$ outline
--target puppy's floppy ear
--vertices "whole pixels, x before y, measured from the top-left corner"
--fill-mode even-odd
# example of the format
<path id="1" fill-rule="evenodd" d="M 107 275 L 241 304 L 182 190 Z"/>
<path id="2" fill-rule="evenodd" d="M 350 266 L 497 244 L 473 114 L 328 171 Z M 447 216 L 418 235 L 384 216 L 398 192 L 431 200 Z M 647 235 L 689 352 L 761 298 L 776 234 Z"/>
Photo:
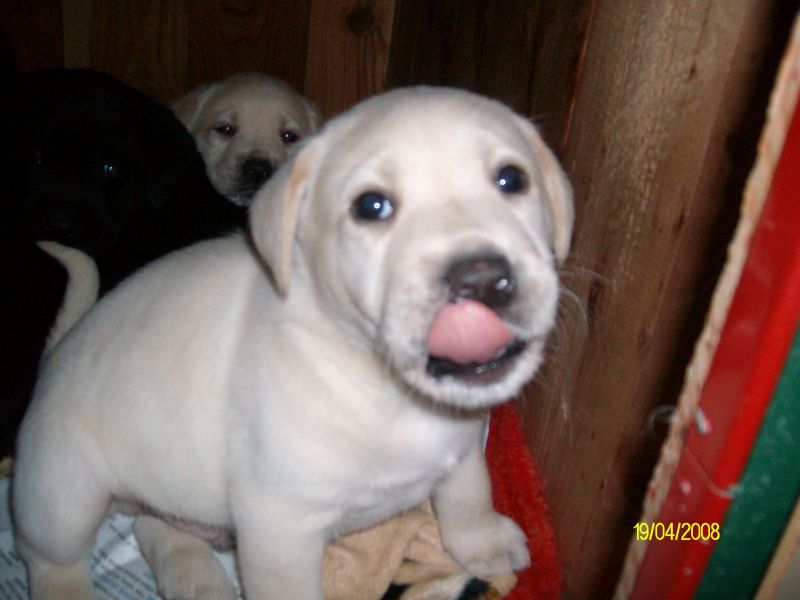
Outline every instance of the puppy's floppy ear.
<path id="1" fill-rule="evenodd" d="M 250 210 L 250 228 L 254 244 L 258 252 L 270 268 L 279 296 L 286 297 L 291 275 L 293 249 L 299 214 L 302 202 L 308 192 L 311 177 L 317 162 L 321 144 L 319 138 L 314 138 L 289 162 L 284 164 L 262 187 L 257 193 Z"/>
<path id="2" fill-rule="evenodd" d="M 322 119 L 321 115 L 318 108 L 314 103 L 307 99 L 303 97 L 303 102 L 306 113 L 312 132 L 316 131 L 319 127 L 321 123 Z"/>
<path id="3" fill-rule="evenodd" d="M 178 118 L 189 131 L 194 133 L 198 118 L 201 111 L 210 94 L 208 93 L 214 85 L 203 85 L 172 101 L 170 107 Z"/>
<path id="4" fill-rule="evenodd" d="M 544 142 L 533 124 L 523 117 L 517 116 L 523 130 L 536 151 L 545 189 L 547 203 L 549 208 L 554 229 L 554 246 L 555 256 L 559 264 L 563 264 L 569 252 L 574 220 L 573 192 L 569 181 L 554 154 Z"/>

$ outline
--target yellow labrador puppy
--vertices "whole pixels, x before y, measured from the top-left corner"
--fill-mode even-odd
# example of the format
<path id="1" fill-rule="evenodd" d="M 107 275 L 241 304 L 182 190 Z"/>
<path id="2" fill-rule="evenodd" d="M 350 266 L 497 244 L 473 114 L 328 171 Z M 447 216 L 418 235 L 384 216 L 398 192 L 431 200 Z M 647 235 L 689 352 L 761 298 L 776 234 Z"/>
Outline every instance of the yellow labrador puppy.
<path id="1" fill-rule="evenodd" d="M 320 117 L 315 106 L 283 81 L 260 73 L 240 73 L 211 85 L 201 86 L 172 103 L 173 111 L 194 137 L 205 162 L 209 177 L 216 190 L 236 204 L 243 206 L 249 205 L 256 191 L 290 155 L 300 139 L 317 129 Z"/>
<path id="2" fill-rule="evenodd" d="M 446 548 L 469 572 L 482 576 L 519 569 L 530 563 L 525 538 L 516 524 L 494 511 L 480 436 L 489 407 L 515 396 L 539 367 L 559 296 L 557 266 L 568 252 L 573 216 L 570 186 L 532 125 L 499 103 L 464 91 L 421 87 L 394 91 L 368 100 L 333 120 L 260 190 L 251 213 L 252 241 L 238 236 L 199 244 L 151 264 L 101 300 L 49 355 L 22 431 L 12 493 L 19 551 L 27 563 L 34 598 L 90 599 L 89 550 L 99 522 L 117 502 L 145 507 L 152 516 L 141 516 L 136 530 L 164 594 L 172 598 L 234 598 L 203 538 L 225 529 L 235 534 L 244 593 L 249 600 L 322 600 L 321 567 L 324 546 L 333 538 L 371 525 L 432 498 Z"/>

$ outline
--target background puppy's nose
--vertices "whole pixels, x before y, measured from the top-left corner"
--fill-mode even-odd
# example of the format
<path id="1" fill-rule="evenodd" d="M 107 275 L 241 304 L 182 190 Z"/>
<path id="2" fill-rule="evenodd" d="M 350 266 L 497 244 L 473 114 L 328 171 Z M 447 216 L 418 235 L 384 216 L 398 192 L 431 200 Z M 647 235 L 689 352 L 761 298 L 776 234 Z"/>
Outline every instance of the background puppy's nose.
<path id="1" fill-rule="evenodd" d="M 255 188 L 259 187 L 263 182 L 270 178 L 273 173 L 274 169 L 271 163 L 264 159 L 260 158 L 248 158 L 242 165 L 242 182 Z"/>
<path id="2" fill-rule="evenodd" d="M 500 255 L 484 254 L 458 259 L 451 264 L 446 271 L 445 279 L 450 288 L 451 298 L 455 300 L 468 298 L 482 303 L 493 308 L 499 308 L 509 303 L 514 295 L 517 285 L 511 266 L 506 258 Z"/>
<path id="3" fill-rule="evenodd" d="M 50 236 L 59 236 L 68 235 L 77 228 L 77 223 L 80 221 L 73 212 L 56 197 L 52 198 L 39 198 L 32 211 L 29 219 L 34 234 L 48 240 Z"/>

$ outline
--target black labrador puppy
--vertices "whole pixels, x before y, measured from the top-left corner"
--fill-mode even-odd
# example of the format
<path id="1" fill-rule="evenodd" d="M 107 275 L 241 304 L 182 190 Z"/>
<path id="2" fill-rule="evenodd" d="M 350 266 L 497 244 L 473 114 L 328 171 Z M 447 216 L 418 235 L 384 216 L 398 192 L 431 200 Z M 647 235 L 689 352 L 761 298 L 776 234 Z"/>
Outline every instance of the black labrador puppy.
<path id="1" fill-rule="evenodd" d="M 137 268 L 171 250 L 230 229 L 244 222 L 244 212 L 224 200 L 211 186 L 193 139 L 169 109 L 106 74 L 85 70 L 45 70 L 20 77 L 11 114 L 17 115 L 17 152 L 25 187 L 22 196 L 25 220 L 33 238 L 53 240 L 83 250 L 97 261 L 103 291 L 109 289 Z"/>
<path id="2" fill-rule="evenodd" d="M 6 186 L 0 204 L 0 283 L 3 289 L 0 364 L 0 451 L 9 452 L 35 378 L 36 367 L 48 332 L 61 303 L 67 279 L 63 267 L 34 243 L 39 240 L 52 240 L 81 250 L 93 258 L 99 271 L 101 295 L 138 268 L 168 252 L 204 238 L 226 233 L 245 224 L 246 212 L 219 195 L 211 186 L 193 139 L 169 109 L 107 74 L 86 70 L 47 69 L 11 78 L 0 107 L 7 142 L 0 151 L 0 173 Z"/>

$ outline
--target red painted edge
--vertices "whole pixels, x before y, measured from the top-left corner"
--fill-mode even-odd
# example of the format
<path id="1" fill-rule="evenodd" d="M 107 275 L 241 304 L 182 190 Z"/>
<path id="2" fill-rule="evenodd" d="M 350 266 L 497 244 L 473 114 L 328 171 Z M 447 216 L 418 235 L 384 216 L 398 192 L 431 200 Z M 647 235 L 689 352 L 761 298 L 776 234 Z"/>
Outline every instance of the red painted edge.
<path id="1" fill-rule="evenodd" d="M 800 111 L 796 107 L 761 217 L 753 235 L 749 251 L 700 400 L 700 407 L 710 426 L 710 431 L 702 435 L 694 426 L 690 432 L 666 501 L 656 523 L 723 523 L 731 498 L 727 493 L 740 479 L 787 356 L 800 314 Z M 696 591 L 714 547 L 713 542 L 663 540 L 650 542 L 630 599 L 635 600 L 662 598 L 674 600 L 691 598 Z"/>

